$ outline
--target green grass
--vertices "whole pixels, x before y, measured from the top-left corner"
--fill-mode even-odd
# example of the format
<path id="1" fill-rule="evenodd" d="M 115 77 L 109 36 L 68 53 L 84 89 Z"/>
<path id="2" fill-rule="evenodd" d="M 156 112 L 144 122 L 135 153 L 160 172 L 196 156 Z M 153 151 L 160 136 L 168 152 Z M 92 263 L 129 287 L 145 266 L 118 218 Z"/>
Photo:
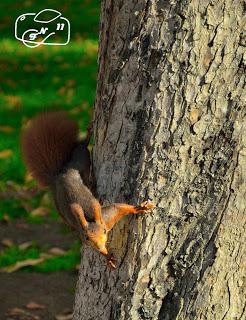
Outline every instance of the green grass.
<path id="1" fill-rule="evenodd" d="M 10 194 L 23 189 L 27 190 L 35 186 L 35 182 L 28 179 L 27 173 L 21 158 L 20 145 L 20 135 L 23 125 L 36 113 L 47 110 L 66 109 L 79 123 L 81 131 L 85 131 L 91 117 L 96 87 L 98 34 L 100 1 L 91 0 L 62 2 L 55 0 L 47 0 L 40 2 L 29 0 L 18 2 L 11 0 L 2 0 L 0 4 L 0 128 L 0 193 Z M 23 13 L 36 12 L 46 8 L 51 8 L 59 11 L 71 22 L 71 42 L 65 46 L 41 46 L 34 49 L 27 48 L 20 42 L 14 38 L 14 26 L 16 18 Z M 4 199 L 0 199 L 0 224 L 6 215 L 12 220 L 22 218 L 29 223 L 37 223 L 41 224 L 48 219 L 57 219 L 58 215 L 51 202 L 43 205 L 42 200 L 47 191 L 40 191 L 34 196 L 27 199 L 11 197 Z M 79 261 L 79 247 L 78 243 L 69 250 L 65 256 L 54 257 L 37 266 L 23 268 L 28 271 L 48 272 L 73 268 Z M 21 250 L 16 246 L 0 251 L 0 267 L 8 266 L 22 260 L 38 258 L 42 250 L 35 245 L 25 250 Z M 45 205 L 49 210 L 49 217 L 34 217 L 30 215 L 31 210 Z"/>
<path id="2" fill-rule="evenodd" d="M 59 256 L 48 259 L 42 263 L 33 267 L 33 270 L 39 272 L 45 273 L 50 272 L 54 272 L 60 270 L 66 270 L 75 269 L 75 268 L 80 262 L 80 246 L 79 242 L 75 242 L 71 249 L 67 251 L 65 255 L 63 256 Z"/>
<path id="3" fill-rule="evenodd" d="M 54 272 L 60 270 L 67 270 L 74 269 L 79 264 L 80 260 L 80 254 L 79 250 L 80 246 L 79 242 L 75 242 L 71 248 L 71 249 L 67 251 L 64 255 L 51 257 L 45 259 L 45 261 L 37 265 L 31 266 L 27 266 L 21 269 L 23 271 L 34 271 L 43 273 Z M 29 248 L 25 249 L 21 249 L 17 246 L 13 246 L 4 250 L 0 254 L 0 269 L 8 267 L 14 265 L 20 261 L 31 260 L 40 258 L 42 253 L 43 252 L 41 248 L 34 244 Z"/>
<path id="4" fill-rule="evenodd" d="M 62 4 L 57 1 L 44 1 L 40 3 L 30 0 L 18 3 L 14 1 L 6 0 L 0 3 L 0 64 L 1 72 L 0 79 L 0 191 L 8 180 L 25 186 L 26 171 L 21 159 L 20 146 L 20 134 L 22 126 L 35 114 L 43 110 L 67 109 L 79 123 L 81 130 L 85 130 L 91 116 L 95 94 L 97 67 L 97 50 L 99 15 L 99 1 L 71 1 L 67 4 Z M 65 46 L 43 46 L 33 49 L 27 48 L 20 42 L 15 39 L 13 29 L 15 20 L 20 14 L 28 12 L 37 12 L 45 8 L 52 8 L 61 11 L 63 15 L 69 19 L 71 24 L 71 42 Z M 7 200 L 0 203 L 0 219 L 6 211 L 13 218 L 26 215 L 18 201 Z M 10 155 L 1 158 L 1 152 L 10 150 Z M 9 132 L 2 131 L 1 127 L 10 127 Z"/>
<path id="5" fill-rule="evenodd" d="M 17 246 L 13 246 L 4 250 L 0 253 L 0 268 L 6 267 L 14 264 L 19 261 L 21 261 L 29 259 L 37 259 L 40 255 L 40 250 L 38 247 L 34 246 L 33 246 L 30 248 L 23 250 L 22 250 Z"/>
<path id="6" fill-rule="evenodd" d="M 0 99 L 0 126 L 8 126 L 14 129 L 10 133 L 0 132 L 0 151 L 9 149 L 13 152 L 10 156 L 0 160 L 0 179 L 3 181 L 13 180 L 19 183 L 24 183 L 24 178 L 25 170 L 21 160 L 19 144 L 20 131 L 24 123 L 35 114 L 41 111 L 53 109 L 67 109 L 78 120 L 81 130 L 85 131 L 86 126 L 91 116 L 91 111 L 95 93 L 96 77 L 96 58 L 97 42 L 88 40 L 80 43 L 71 44 L 71 48 L 65 46 L 58 53 L 56 47 L 43 47 L 39 51 L 22 47 L 15 51 L 13 47 L 22 45 L 13 40 L 0 40 L 0 62 L 2 73 L 1 77 L 5 79 L 1 84 Z M 18 63 L 16 59 L 16 53 L 18 57 Z M 30 50 L 35 51 L 30 54 Z M 5 45 L 1 46 L 4 41 Z"/>

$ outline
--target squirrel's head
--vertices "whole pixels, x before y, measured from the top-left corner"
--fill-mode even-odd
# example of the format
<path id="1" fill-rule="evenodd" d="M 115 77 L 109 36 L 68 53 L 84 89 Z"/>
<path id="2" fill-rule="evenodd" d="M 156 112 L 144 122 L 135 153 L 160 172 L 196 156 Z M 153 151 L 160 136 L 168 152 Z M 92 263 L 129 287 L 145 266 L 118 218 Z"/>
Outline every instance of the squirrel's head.
<path id="1" fill-rule="evenodd" d="M 95 216 L 95 222 L 87 222 L 82 208 L 79 204 L 75 203 L 70 206 L 71 210 L 74 215 L 76 219 L 83 229 L 86 235 L 86 241 L 89 245 L 93 247 L 105 256 L 108 255 L 108 250 L 107 252 L 106 245 L 108 232 L 100 214 Z"/>
<path id="2" fill-rule="evenodd" d="M 88 227 L 85 230 L 85 231 L 87 235 L 87 240 L 91 246 L 95 248 L 97 250 L 104 255 L 107 255 L 108 253 L 106 246 L 107 241 L 108 233 L 104 225 L 102 225 L 96 222 L 95 223 L 93 222 L 94 223 L 89 223 Z"/>

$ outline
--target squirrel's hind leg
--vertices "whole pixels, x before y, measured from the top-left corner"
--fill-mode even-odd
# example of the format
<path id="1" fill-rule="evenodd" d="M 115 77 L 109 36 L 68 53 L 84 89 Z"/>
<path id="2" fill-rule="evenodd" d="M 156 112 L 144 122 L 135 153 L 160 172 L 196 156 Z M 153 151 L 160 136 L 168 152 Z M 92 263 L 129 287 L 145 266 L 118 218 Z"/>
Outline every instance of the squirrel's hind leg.
<path id="1" fill-rule="evenodd" d="M 155 207 L 155 205 L 148 201 L 146 201 L 141 203 L 141 204 L 136 206 L 130 205 L 123 203 L 115 203 L 109 206 L 105 207 L 102 208 L 102 216 L 105 224 L 108 231 L 112 229 L 115 224 L 122 218 L 126 215 L 131 214 L 145 213 L 147 211 Z"/>

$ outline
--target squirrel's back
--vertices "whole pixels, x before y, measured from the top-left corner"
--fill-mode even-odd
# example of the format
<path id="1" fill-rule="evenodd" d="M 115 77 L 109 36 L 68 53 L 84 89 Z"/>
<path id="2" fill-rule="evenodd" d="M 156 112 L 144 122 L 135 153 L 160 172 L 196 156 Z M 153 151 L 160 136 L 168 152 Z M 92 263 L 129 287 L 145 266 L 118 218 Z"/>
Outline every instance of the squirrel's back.
<path id="1" fill-rule="evenodd" d="M 40 114 L 33 118 L 27 128 L 23 131 L 21 139 L 23 158 L 29 170 L 33 176 L 41 185 L 45 186 L 49 185 L 54 181 L 54 177 L 57 175 L 64 165 L 69 159 L 74 148 L 77 142 L 78 134 L 78 127 L 76 122 L 68 118 L 66 113 L 62 111 L 57 112 L 48 112 Z"/>

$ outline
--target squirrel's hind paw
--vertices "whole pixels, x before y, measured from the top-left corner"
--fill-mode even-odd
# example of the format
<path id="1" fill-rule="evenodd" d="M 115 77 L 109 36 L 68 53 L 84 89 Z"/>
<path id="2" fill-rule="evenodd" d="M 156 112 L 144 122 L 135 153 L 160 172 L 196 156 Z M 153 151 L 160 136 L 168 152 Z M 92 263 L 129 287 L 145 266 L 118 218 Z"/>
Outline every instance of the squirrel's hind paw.
<path id="1" fill-rule="evenodd" d="M 152 202 L 148 201 L 146 201 L 142 202 L 139 206 L 136 206 L 137 211 L 140 212 L 144 212 L 148 210 L 152 209 L 156 207 Z"/>

